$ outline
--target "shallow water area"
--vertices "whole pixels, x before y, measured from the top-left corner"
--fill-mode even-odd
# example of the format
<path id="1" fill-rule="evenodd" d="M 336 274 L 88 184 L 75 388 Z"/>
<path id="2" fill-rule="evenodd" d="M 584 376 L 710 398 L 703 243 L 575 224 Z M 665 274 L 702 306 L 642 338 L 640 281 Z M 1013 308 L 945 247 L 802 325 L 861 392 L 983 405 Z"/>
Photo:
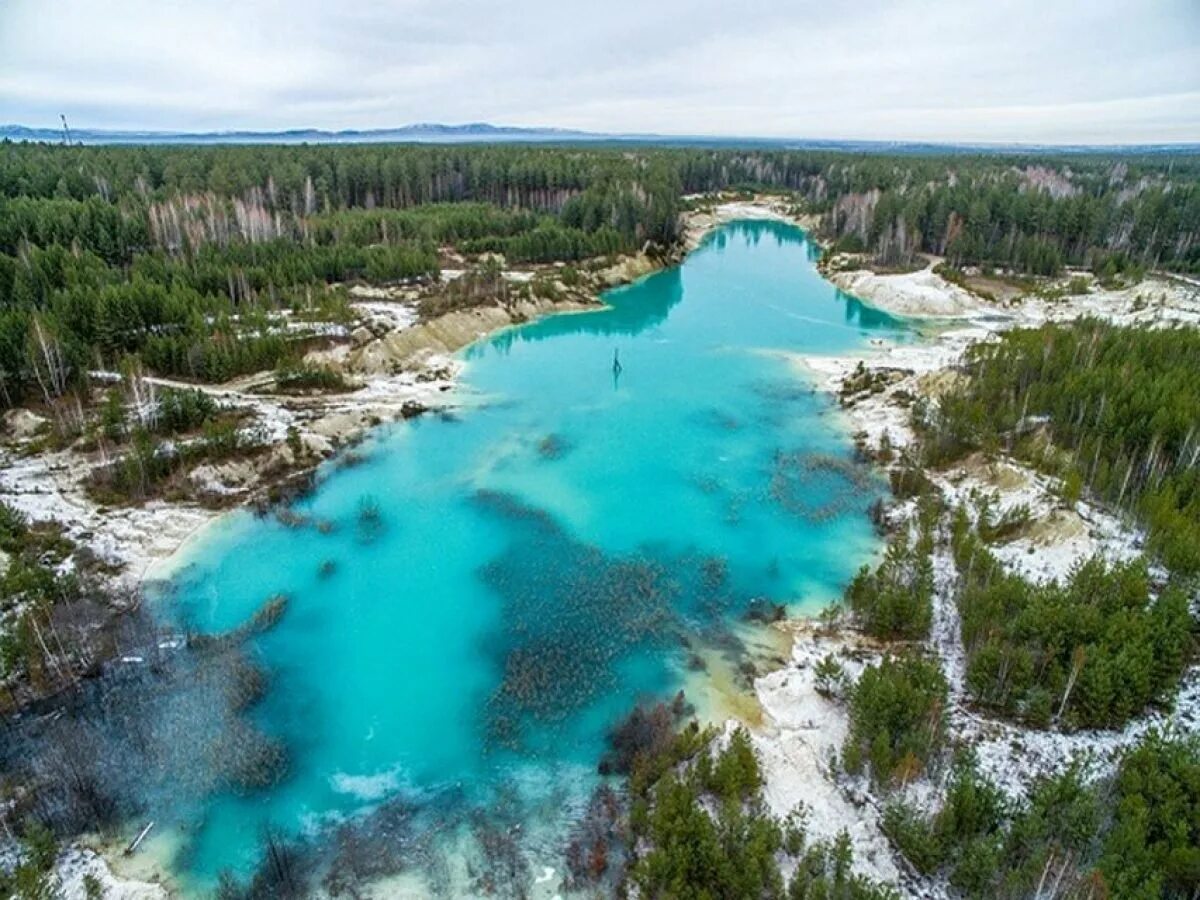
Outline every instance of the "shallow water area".
<path id="1" fill-rule="evenodd" d="M 295 505 L 290 523 L 236 512 L 202 533 L 156 591 L 157 610 L 179 627 L 210 634 L 237 628 L 274 595 L 288 598 L 281 620 L 249 642 L 249 657 L 266 675 L 266 693 L 247 713 L 256 728 L 286 749 L 287 773 L 269 788 L 185 792 L 151 815 L 185 835 L 175 865 L 189 884 L 206 889 L 225 868 L 244 874 L 255 866 L 264 827 L 289 837 L 326 835 L 341 822 L 364 821 L 403 802 L 407 824 L 442 822 L 446 847 L 479 830 L 479 814 L 524 832 L 522 850 L 535 876 L 558 863 L 565 821 L 587 800 L 607 729 L 641 696 L 671 697 L 705 655 L 724 654 L 733 672 L 745 650 L 743 619 L 752 602 L 810 609 L 836 595 L 877 544 L 864 512 L 883 486 L 855 461 L 835 404 L 797 376 L 781 353 L 841 353 L 879 337 L 902 342 L 913 335 L 904 324 L 841 293 L 816 273 L 814 248 L 799 229 L 777 222 L 743 221 L 716 230 L 683 264 L 606 294 L 609 309 L 554 317 L 505 331 L 466 350 L 465 388 L 483 401 L 469 408 L 381 428 L 356 451 L 357 464 L 328 464 L 316 493 Z M 437 847 L 413 840 L 414 859 L 436 870 Z"/>

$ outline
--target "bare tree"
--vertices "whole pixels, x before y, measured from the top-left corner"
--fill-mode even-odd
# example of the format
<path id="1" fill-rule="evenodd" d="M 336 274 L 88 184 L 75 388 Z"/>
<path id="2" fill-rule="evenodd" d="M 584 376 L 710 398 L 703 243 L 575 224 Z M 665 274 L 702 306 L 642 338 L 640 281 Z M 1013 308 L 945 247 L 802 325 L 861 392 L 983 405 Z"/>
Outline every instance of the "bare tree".
<path id="1" fill-rule="evenodd" d="M 1075 648 L 1072 657 L 1072 668 L 1064 691 L 1056 718 L 1061 719 L 1078 676 L 1086 660 L 1086 648 L 1081 645 Z"/>
<path id="2" fill-rule="evenodd" d="M 144 427 L 151 428 L 157 423 L 158 409 L 156 390 L 154 384 L 146 380 L 140 361 L 133 357 L 128 357 L 122 365 L 122 373 L 130 404 L 139 422 Z"/>
<path id="3" fill-rule="evenodd" d="M 65 392 L 69 369 L 59 341 L 45 321 L 42 315 L 35 313 L 31 322 L 29 355 L 35 375 L 48 404 Z"/>

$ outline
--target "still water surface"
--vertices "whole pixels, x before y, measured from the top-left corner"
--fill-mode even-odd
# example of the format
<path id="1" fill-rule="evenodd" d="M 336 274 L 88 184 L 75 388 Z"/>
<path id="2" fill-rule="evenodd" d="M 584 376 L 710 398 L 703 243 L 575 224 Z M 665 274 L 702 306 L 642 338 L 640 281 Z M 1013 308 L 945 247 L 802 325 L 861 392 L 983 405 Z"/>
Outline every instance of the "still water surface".
<path id="1" fill-rule="evenodd" d="M 750 220 L 722 227 L 680 266 L 607 294 L 604 311 L 551 317 L 486 339 L 465 351 L 467 408 L 379 429 L 362 448 L 364 463 L 329 467 L 318 489 L 296 511 L 334 526 L 327 533 L 236 513 L 208 532 L 160 598 L 166 613 L 191 628 L 216 632 L 241 624 L 272 594 L 290 600 L 282 622 L 252 643 L 255 661 L 269 674 L 269 691 L 251 715 L 259 728 L 288 747 L 289 775 L 266 792 L 181 798 L 178 816 L 185 839 L 175 866 L 197 885 L 211 884 L 217 871 L 252 867 L 264 823 L 286 834 L 309 833 L 397 798 L 485 807 L 515 796 L 537 852 L 553 858 L 557 819 L 589 790 L 607 727 L 640 696 L 673 694 L 697 648 L 727 646 L 752 597 L 809 609 L 835 595 L 876 545 L 864 511 L 881 487 L 850 463 L 850 445 L 830 398 L 818 393 L 784 354 L 847 351 L 873 337 L 907 340 L 906 326 L 836 290 L 814 270 L 816 251 L 798 228 Z"/>

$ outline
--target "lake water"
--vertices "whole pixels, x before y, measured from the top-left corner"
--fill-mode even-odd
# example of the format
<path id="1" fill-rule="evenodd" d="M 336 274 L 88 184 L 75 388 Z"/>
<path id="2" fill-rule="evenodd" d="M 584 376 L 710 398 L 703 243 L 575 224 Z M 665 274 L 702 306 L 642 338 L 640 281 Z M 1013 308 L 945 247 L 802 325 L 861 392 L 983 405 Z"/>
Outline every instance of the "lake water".
<path id="1" fill-rule="evenodd" d="M 232 514 L 194 546 L 160 601 L 167 615 L 199 631 L 220 631 L 242 624 L 269 596 L 287 595 L 287 612 L 275 627 L 252 642 L 256 662 L 269 674 L 269 690 L 251 714 L 259 728 L 288 747 L 289 775 L 272 789 L 179 799 L 179 810 L 158 813 L 185 835 L 175 865 L 199 886 L 227 867 L 245 873 L 255 862 L 264 824 L 294 836 L 367 814 L 392 798 L 506 811 L 525 823 L 533 861 L 553 866 L 563 820 L 591 787 L 606 729 L 640 697 L 672 695 L 697 652 L 718 647 L 736 656 L 735 628 L 753 597 L 807 609 L 829 601 L 877 546 L 864 510 L 883 488 L 853 462 L 850 444 L 831 398 L 817 392 L 785 354 L 847 351 L 874 336 L 905 341 L 905 326 L 841 293 L 816 274 L 814 249 L 800 230 L 776 222 L 735 222 L 715 232 L 682 265 L 608 293 L 606 310 L 553 317 L 504 332 L 466 350 L 465 408 L 381 428 L 360 449 L 359 465 L 328 465 L 317 491 L 295 509 L 327 527 L 288 527 L 271 518 Z"/>

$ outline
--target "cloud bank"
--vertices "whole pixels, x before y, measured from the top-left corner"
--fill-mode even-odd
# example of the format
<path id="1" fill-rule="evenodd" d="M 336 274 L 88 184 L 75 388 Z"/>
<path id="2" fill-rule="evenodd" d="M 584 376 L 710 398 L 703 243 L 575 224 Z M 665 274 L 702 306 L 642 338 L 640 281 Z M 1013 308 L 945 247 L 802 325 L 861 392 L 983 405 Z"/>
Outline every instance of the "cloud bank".
<path id="1" fill-rule="evenodd" d="M 521 0 L 507 4 L 474 0 L 241 0 L 0 0 L 0 120 L 43 127 L 56 125 L 60 111 L 77 127 L 193 130 L 386 127 L 425 121 L 567 127 L 596 131 L 810 138 L 1113 143 L 1200 141 L 1200 4 L 1193 0 L 1149 0 L 1134 5 L 1107 0 L 959 0 L 860 0 L 853 4 L 750 0 L 604 0 Z"/>

